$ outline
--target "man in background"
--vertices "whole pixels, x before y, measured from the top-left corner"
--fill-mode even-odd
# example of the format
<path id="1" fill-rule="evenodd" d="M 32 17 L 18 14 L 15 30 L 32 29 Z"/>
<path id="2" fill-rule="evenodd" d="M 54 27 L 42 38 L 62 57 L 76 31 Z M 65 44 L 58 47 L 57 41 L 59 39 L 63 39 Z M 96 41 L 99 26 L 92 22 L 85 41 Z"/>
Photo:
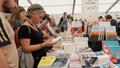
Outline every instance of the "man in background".
<path id="1" fill-rule="evenodd" d="M 117 31 L 118 27 L 118 24 L 116 20 L 114 19 L 113 19 L 111 15 L 106 15 L 105 17 L 107 21 L 111 22 L 111 24 L 110 22 L 111 26 L 115 26 Z"/>
<path id="2" fill-rule="evenodd" d="M 18 68 L 18 55 L 14 39 L 14 32 L 11 27 L 7 20 L 6 21 L 5 14 L 8 13 L 12 12 L 14 8 L 17 8 L 17 0 L 0 0 L 0 68 Z"/>
<path id="3" fill-rule="evenodd" d="M 64 12 L 62 17 L 60 19 L 59 26 L 62 32 L 65 32 L 63 31 L 67 30 L 67 14 L 68 13 Z"/>

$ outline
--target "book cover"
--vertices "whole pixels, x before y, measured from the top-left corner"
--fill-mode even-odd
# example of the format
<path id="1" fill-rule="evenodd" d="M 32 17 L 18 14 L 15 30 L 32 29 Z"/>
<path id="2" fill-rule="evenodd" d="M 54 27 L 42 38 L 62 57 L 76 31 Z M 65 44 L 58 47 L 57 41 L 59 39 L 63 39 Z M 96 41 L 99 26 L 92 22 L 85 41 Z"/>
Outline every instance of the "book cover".
<path id="1" fill-rule="evenodd" d="M 54 56 L 44 56 L 46 57 L 42 57 L 38 65 L 38 67 L 41 66 L 51 66 L 56 59 L 56 57 Z"/>
<path id="2" fill-rule="evenodd" d="M 81 64 L 79 63 L 81 62 L 70 62 L 69 64 L 69 68 L 82 68 Z"/>
<path id="3" fill-rule="evenodd" d="M 68 61 L 68 59 L 56 59 L 55 61 L 50 68 L 62 68 L 66 67 L 66 65 Z"/>
<path id="4" fill-rule="evenodd" d="M 100 68 L 119 68 L 117 66 L 112 63 L 106 63 L 108 64 L 104 64 L 100 65 Z"/>
<path id="5" fill-rule="evenodd" d="M 111 61 L 112 63 L 120 63 L 120 47 L 117 42 L 117 44 L 113 42 L 112 43 L 110 42 L 109 43 L 106 43 L 106 41 L 103 41 L 103 48 L 105 53 L 109 55 L 111 59 Z M 110 43 L 111 43 L 111 44 Z M 112 44 L 112 45 L 111 44 Z"/>

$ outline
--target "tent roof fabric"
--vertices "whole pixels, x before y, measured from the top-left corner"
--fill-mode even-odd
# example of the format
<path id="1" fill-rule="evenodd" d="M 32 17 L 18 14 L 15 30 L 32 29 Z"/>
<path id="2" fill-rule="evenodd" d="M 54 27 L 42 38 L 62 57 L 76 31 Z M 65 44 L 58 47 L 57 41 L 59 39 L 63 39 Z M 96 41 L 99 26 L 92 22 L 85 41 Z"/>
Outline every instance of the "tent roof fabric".
<path id="1" fill-rule="evenodd" d="M 35 4 L 33 3 L 38 3 L 43 6 L 46 12 L 50 14 L 62 14 L 64 12 L 70 13 L 71 15 L 72 12 L 73 0 L 31 0 L 32 3 Z M 106 12 L 107 10 L 116 0 L 99 0 L 99 12 Z M 81 13 L 81 9 L 82 11 L 81 6 L 81 0 L 76 0 L 75 11 L 73 12 L 77 13 Z M 27 0 L 19 0 L 19 5 L 24 7 L 26 10 L 30 5 Z M 118 6 L 120 6 L 120 2 L 116 4 L 110 11 L 111 12 L 116 12 L 120 11 L 120 9 L 119 11 L 120 7 Z"/>

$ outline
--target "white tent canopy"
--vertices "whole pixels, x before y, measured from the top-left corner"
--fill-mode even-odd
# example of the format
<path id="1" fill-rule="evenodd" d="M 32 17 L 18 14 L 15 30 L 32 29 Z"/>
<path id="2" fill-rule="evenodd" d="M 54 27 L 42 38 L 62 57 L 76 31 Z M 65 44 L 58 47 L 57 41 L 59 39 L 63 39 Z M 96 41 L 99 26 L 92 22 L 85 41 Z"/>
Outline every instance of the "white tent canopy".
<path id="1" fill-rule="evenodd" d="M 74 0 L 31 0 L 32 3 L 35 4 L 33 3 L 38 3 L 43 6 L 46 12 L 50 14 L 60 14 L 64 12 L 64 11 L 70 14 L 72 13 L 73 3 Z M 99 0 L 99 12 L 106 12 L 116 0 Z M 81 13 L 81 0 L 76 0 L 76 3 L 74 13 Z M 19 5 L 22 6 L 26 9 L 30 6 L 30 5 L 27 0 L 19 0 Z M 111 12 L 118 12 L 120 9 L 119 5 L 120 7 L 120 5 L 120 2 L 116 4 L 110 11 Z"/>

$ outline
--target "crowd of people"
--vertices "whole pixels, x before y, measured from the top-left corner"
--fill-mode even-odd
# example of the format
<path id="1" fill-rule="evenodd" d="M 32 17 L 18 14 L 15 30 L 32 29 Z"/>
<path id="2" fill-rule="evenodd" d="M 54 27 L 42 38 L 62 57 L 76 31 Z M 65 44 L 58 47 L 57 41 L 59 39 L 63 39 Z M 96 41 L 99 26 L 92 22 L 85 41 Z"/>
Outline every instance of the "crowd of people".
<path id="1" fill-rule="evenodd" d="M 25 10 L 22 6 L 18 6 L 18 0 L 0 0 L 0 68 L 37 68 L 37 66 L 42 56 L 46 56 L 46 52 L 48 52 L 52 47 L 55 43 L 56 42 L 52 42 L 52 38 L 53 39 L 59 36 L 59 35 L 57 32 L 55 23 L 55 19 L 48 14 L 46 12 L 42 6 L 38 4 L 32 4 L 25 12 Z M 73 17 L 65 12 L 64 12 L 62 17 L 61 18 L 59 23 L 58 26 L 60 30 L 58 30 L 63 32 L 69 30 L 70 32 L 71 28 L 72 27 L 70 27 L 73 20 Z M 108 15 L 104 17 L 107 19 L 104 19 L 101 15 L 98 20 L 101 21 L 110 21 L 111 23 L 111 25 L 116 26 L 116 29 L 119 29 L 117 21 L 113 19 L 111 15 Z M 80 20 L 82 23 L 82 31 L 84 31 L 84 20 L 83 22 L 81 18 Z M 78 19 L 74 20 L 77 21 L 77 20 Z"/>
<path id="2" fill-rule="evenodd" d="M 120 28 L 120 23 L 119 19 L 115 20 L 111 15 L 106 15 L 105 17 L 101 16 L 98 17 L 98 21 L 101 22 L 110 22 L 111 27 L 112 26 L 115 26 L 116 30 L 118 35 L 120 35 L 120 30 L 119 32 Z"/>
<path id="3" fill-rule="evenodd" d="M 25 10 L 22 6 L 18 6 L 18 0 L 0 0 L 0 58 L 0 68 L 37 68 L 37 66 L 42 56 L 46 56 L 46 52 L 50 50 L 55 43 L 56 42 L 52 42 L 52 38 L 53 39 L 59 36 L 60 35 L 56 33 L 55 26 L 55 19 L 45 12 L 44 8 L 40 5 L 38 4 L 34 4 L 29 7 L 26 12 Z"/>

